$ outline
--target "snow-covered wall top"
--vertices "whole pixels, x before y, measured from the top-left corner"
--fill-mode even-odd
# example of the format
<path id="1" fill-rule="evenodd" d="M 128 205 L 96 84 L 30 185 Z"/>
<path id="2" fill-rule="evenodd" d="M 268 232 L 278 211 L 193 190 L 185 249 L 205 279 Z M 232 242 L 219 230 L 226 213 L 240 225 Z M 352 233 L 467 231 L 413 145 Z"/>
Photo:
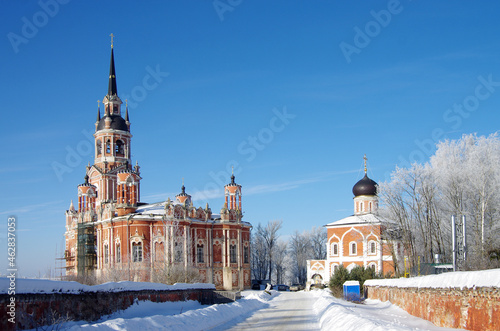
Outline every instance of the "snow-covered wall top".
<path id="1" fill-rule="evenodd" d="M 214 284 L 199 283 L 191 284 L 179 283 L 172 285 L 167 285 L 158 283 L 138 282 L 123 281 L 121 282 L 111 282 L 93 286 L 85 285 L 72 281 L 61 281 L 34 279 L 21 279 L 17 278 L 15 282 L 15 293 L 56 293 L 75 294 L 85 292 L 113 292 L 130 291 L 153 290 L 175 290 L 198 289 L 215 289 Z M 11 286 L 9 278 L 0 278 L 0 294 L 6 294 Z"/>
<path id="2" fill-rule="evenodd" d="M 408 288 L 460 288 L 493 287 L 500 288 L 500 269 L 491 269 L 492 270 L 442 273 L 444 274 L 407 278 L 391 279 L 374 279 L 368 280 L 363 284 L 366 286 L 378 286 Z"/>

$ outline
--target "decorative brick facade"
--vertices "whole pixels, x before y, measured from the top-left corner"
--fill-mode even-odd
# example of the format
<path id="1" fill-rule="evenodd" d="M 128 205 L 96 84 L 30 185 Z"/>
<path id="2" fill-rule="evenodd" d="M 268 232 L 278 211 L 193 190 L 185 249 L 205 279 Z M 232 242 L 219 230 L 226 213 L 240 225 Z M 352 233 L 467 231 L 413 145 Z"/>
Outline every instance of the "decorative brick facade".
<path id="1" fill-rule="evenodd" d="M 383 218 L 378 215 L 378 198 L 376 194 L 376 183 L 366 175 L 366 163 L 365 166 L 365 176 L 353 186 L 354 202 L 354 215 L 345 218 L 326 225 L 327 231 L 327 260 L 308 260 L 307 278 L 309 283 L 328 283 L 331 276 L 340 264 L 350 270 L 356 266 L 373 267 L 377 273 L 385 274 L 389 273 L 394 274 L 397 261 L 402 255 L 401 246 L 397 240 L 389 239 L 388 230 L 395 226 L 392 222 Z"/>
<path id="2" fill-rule="evenodd" d="M 140 168 L 138 164 L 131 166 L 131 134 L 128 107 L 125 111 L 125 119 L 121 115 L 122 102 L 117 93 L 113 48 L 112 47 L 108 93 L 103 99 L 104 113 L 102 117 L 99 105 L 95 127 L 95 151 L 94 164 L 87 166 L 84 183 L 78 186 L 78 207 L 71 204 L 66 213 L 66 276 L 94 275 L 107 280 L 162 281 L 175 273 L 197 272 L 200 281 L 214 283 L 217 289 L 242 289 L 251 287 L 250 266 L 250 238 L 251 224 L 242 220 L 241 185 L 237 184 L 233 173 L 230 183 L 225 186 L 225 202 L 219 214 L 213 214 L 208 204 L 203 208 L 194 206 L 190 196 L 183 185 L 181 191 L 174 199 L 152 204 L 140 203 Z"/>

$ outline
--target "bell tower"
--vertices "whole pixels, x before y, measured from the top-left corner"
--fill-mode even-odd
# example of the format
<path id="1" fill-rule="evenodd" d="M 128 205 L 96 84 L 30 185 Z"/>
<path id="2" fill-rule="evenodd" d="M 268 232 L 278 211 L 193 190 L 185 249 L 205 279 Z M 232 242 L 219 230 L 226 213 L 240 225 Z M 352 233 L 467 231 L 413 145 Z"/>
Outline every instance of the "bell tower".
<path id="1" fill-rule="evenodd" d="M 91 184 L 97 188 L 96 206 L 100 206 L 102 203 L 117 202 L 127 211 L 122 210 L 121 213 L 127 213 L 131 211 L 139 200 L 139 184 L 141 179 L 138 165 L 132 168 L 131 157 L 131 138 L 128 106 L 125 104 L 125 118 L 122 117 L 121 111 L 122 101 L 118 96 L 117 89 L 113 39 L 115 35 L 111 34 L 111 55 L 108 82 L 108 91 L 102 101 L 105 110 L 101 117 L 100 102 L 98 100 L 98 108 L 95 126 L 95 149 L 94 164 L 86 169 Z M 118 176 L 119 172 L 123 174 Z"/>
<path id="2" fill-rule="evenodd" d="M 221 211 L 221 220 L 232 221 L 241 221 L 242 215 L 241 186 L 235 182 L 234 169 L 231 178 L 231 182 L 225 186 L 225 201 L 224 206 Z"/>

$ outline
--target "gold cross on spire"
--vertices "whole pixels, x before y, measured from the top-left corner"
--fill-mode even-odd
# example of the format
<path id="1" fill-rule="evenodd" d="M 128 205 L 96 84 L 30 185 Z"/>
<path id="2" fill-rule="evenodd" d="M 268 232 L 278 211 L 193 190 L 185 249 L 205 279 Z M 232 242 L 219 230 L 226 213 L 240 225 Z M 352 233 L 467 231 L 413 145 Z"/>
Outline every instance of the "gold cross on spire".
<path id="1" fill-rule="evenodd" d="M 232 167 L 232 175 L 234 175 L 234 165 L 230 166 Z"/>
<path id="2" fill-rule="evenodd" d="M 364 160 L 364 170 L 366 176 L 367 173 L 367 158 L 365 153 L 363 158 Z"/>
<path id="3" fill-rule="evenodd" d="M 111 39 L 111 48 L 113 48 L 113 40 L 114 36 L 112 32 L 110 35 Z"/>
<path id="4" fill-rule="evenodd" d="M 100 100 L 97 100 L 98 106 L 99 109 L 100 107 Z"/>

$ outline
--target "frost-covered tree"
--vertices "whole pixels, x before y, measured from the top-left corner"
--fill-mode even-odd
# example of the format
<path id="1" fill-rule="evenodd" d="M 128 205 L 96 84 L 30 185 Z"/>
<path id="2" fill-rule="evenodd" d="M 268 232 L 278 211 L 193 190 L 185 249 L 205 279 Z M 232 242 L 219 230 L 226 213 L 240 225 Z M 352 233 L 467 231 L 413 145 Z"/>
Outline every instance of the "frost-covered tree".
<path id="1" fill-rule="evenodd" d="M 290 237 L 289 242 L 289 253 L 291 257 L 293 262 L 292 266 L 292 273 L 294 276 L 294 282 L 297 282 L 301 284 L 305 284 L 307 277 L 307 260 L 313 256 L 313 248 L 310 234 L 306 231 L 300 233 L 296 230 L 295 233 Z"/>
<path id="2" fill-rule="evenodd" d="M 469 251 L 472 259 L 488 256 L 489 252 L 498 248 L 500 197 L 499 193 L 500 187 L 500 140 L 497 133 L 487 136 L 465 135 L 459 140 L 445 141 L 439 144 L 436 154 L 431 158 L 431 162 L 441 183 L 443 194 L 445 198 L 445 208 L 454 215 L 466 215 L 468 219 L 469 241 Z"/>
<path id="3" fill-rule="evenodd" d="M 278 232 L 281 228 L 282 224 L 282 220 L 276 220 L 272 221 L 269 221 L 265 227 L 260 224 L 258 224 L 256 231 L 253 237 L 253 244 L 252 267 L 255 279 L 271 279 L 273 271 L 273 267 L 276 258 L 275 256 L 276 246 L 278 242 L 279 236 Z"/>
<path id="4" fill-rule="evenodd" d="M 445 254 L 446 250 L 444 244 L 443 225 L 441 220 L 439 207 L 437 205 L 437 190 L 433 176 L 431 167 L 428 165 L 413 164 L 411 168 L 407 169 L 398 167 L 391 177 L 391 182 L 387 183 L 381 183 L 379 189 L 379 194 L 385 206 L 384 212 L 392 219 L 398 223 L 401 230 L 401 234 L 405 250 L 410 258 L 412 265 L 416 265 L 418 256 L 423 256 L 426 261 L 430 262 L 434 261 L 435 254 Z"/>
<path id="5" fill-rule="evenodd" d="M 451 216 L 466 216 L 468 227 L 468 268 L 474 269 L 492 267 L 498 265 L 498 255 L 500 247 L 500 140 L 496 133 L 486 137 L 474 134 L 466 135 L 457 140 L 446 140 L 438 144 L 436 152 L 426 164 L 414 164 L 409 168 L 398 168 L 392 173 L 390 182 L 380 184 L 379 193 L 386 215 L 399 223 L 406 251 L 410 257 L 412 265 L 416 265 L 417 256 L 423 257 L 426 262 L 434 262 L 434 254 L 442 254 L 447 261 L 452 260 L 451 235 Z"/>
<path id="6" fill-rule="evenodd" d="M 252 279 L 262 280 L 265 279 L 268 273 L 267 253 L 265 244 L 263 239 L 260 235 L 259 237 L 258 232 L 252 234 L 252 248 L 251 263 Z"/>
<path id="7" fill-rule="evenodd" d="M 312 259 L 319 260 L 326 259 L 327 251 L 326 253 L 327 232 L 325 227 L 313 227 L 310 232 L 310 239 L 312 247 L 313 253 Z"/>
<path id="8" fill-rule="evenodd" d="M 283 284 L 285 279 L 286 274 L 287 260 L 287 242 L 282 240 L 278 240 L 275 247 L 274 260 L 274 264 L 276 284 Z"/>

